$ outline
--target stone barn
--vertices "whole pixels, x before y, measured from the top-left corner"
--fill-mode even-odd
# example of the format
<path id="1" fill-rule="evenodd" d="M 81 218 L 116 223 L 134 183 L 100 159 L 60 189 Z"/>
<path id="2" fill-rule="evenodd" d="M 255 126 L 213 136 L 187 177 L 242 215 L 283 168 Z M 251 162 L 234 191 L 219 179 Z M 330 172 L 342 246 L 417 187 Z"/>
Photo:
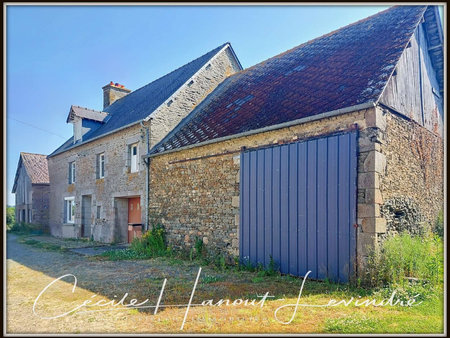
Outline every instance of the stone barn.
<path id="1" fill-rule="evenodd" d="M 368 254 L 387 233 L 402 230 L 419 231 L 434 221 L 443 205 L 443 35 L 437 6 L 397 6 L 300 45 L 227 78 L 150 152 L 150 177 L 149 214 L 153 223 L 161 222 L 167 230 L 169 244 L 181 248 L 191 247 L 200 238 L 209 250 L 257 263 L 268 264 L 271 257 L 285 274 L 302 275 L 311 270 L 311 278 L 345 281 L 362 266 Z"/>
<path id="2" fill-rule="evenodd" d="M 74 105 L 70 107 L 66 122 L 73 124 L 73 136 L 47 157 L 51 189 L 50 194 L 50 226 L 53 235 L 68 238 L 88 238 L 104 242 L 129 242 L 147 228 L 148 166 L 142 157 L 175 126 L 221 82 L 228 76 L 242 69 L 230 44 L 226 43 L 138 89 L 131 91 L 120 84 L 111 82 L 103 87 L 103 106 L 101 110 L 90 109 Z"/>

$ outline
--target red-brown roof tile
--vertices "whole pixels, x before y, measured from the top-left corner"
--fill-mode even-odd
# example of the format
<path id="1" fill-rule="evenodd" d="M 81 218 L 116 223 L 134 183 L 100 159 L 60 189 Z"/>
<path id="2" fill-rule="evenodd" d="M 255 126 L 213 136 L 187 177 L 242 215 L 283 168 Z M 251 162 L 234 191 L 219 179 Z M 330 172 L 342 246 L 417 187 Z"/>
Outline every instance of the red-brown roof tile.
<path id="1" fill-rule="evenodd" d="M 231 76 L 215 89 L 203 102 L 154 148 L 153 153 L 162 152 L 279 124 L 331 111 L 377 101 L 407 44 L 428 6 L 397 6 L 303 44 Z"/>
<path id="2" fill-rule="evenodd" d="M 27 153 L 21 152 L 22 162 L 30 178 L 32 184 L 49 184 L 49 180 L 48 165 L 46 155 Z"/>

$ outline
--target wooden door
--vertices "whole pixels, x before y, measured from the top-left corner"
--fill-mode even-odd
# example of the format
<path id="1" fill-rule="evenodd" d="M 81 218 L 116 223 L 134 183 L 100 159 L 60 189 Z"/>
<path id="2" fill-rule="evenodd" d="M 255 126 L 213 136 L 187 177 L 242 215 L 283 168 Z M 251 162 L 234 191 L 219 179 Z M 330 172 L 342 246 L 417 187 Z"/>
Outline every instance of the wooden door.
<path id="1" fill-rule="evenodd" d="M 129 198 L 128 201 L 128 224 L 141 224 L 141 212 L 140 197 L 135 197 L 137 198 Z"/>

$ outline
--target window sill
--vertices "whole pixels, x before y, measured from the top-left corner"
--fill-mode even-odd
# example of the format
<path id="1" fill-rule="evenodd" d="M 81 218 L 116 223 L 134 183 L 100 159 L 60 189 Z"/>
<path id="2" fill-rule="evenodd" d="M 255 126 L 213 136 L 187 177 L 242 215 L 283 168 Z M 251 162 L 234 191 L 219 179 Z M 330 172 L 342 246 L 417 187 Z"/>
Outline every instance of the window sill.
<path id="1" fill-rule="evenodd" d="M 75 223 L 63 223 L 63 226 L 75 226 Z"/>

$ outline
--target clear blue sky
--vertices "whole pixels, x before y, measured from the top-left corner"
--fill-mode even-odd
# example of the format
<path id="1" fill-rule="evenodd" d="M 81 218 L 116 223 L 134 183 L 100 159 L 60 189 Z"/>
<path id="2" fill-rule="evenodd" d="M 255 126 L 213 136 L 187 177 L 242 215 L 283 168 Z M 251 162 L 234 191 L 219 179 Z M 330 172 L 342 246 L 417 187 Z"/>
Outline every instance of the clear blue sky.
<path id="1" fill-rule="evenodd" d="M 20 151 L 49 154 L 72 135 L 72 125 L 65 122 L 71 104 L 102 110 L 102 86 L 111 81 L 118 82 L 134 90 L 177 68 L 227 41 L 231 43 L 244 68 L 248 67 L 304 42 L 385 9 L 386 6 L 303 6 L 235 6 L 231 7 L 217 6 L 204 7 L 190 6 L 179 7 L 167 6 L 7 6 L 7 200 L 10 205 L 15 204 L 11 191 Z"/>

